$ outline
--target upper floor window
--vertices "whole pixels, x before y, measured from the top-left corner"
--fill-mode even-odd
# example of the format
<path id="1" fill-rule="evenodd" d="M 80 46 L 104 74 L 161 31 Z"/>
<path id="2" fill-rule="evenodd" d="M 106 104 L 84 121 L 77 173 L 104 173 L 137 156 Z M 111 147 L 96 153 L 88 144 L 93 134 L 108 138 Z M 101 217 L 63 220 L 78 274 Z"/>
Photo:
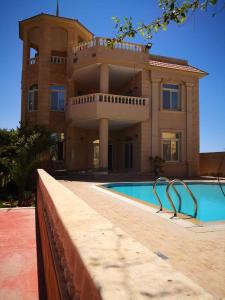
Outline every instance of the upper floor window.
<path id="1" fill-rule="evenodd" d="M 170 84 L 163 84 L 163 109 L 170 110 L 179 110 L 181 109 L 179 93 L 179 87 L 178 85 Z"/>
<path id="2" fill-rule="evenodd" d="M 29 88 L 28 95 L 28 111 L 33 111 L 37 110 L 38 104 L 38 86 L 39 85 L 35 84 L 33 85 Z"/>
<path id="3" fill-rule="evenodd" d="M 51 86 L 51 110 L 56 111 L 64 111 L 65 95 L 65 87 L 63 86 Z"/>
<path id="4" fill-rule="evenodd" d="M 167 161 L 179 161 L 180 159 L 181 139 L 181 135 L 180 133 L 172 132 L 162 132 L 162 155 L 164 160 Z"/>

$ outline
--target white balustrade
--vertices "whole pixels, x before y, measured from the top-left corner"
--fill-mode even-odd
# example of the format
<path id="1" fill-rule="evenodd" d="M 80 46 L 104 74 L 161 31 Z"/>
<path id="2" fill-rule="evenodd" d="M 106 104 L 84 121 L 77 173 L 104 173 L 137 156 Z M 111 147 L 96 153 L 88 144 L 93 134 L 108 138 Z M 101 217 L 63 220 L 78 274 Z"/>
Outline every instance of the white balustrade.
<path id="1" fill-rule="evenodd" d="M 128 96 L 110 94 L 96 93 L 95 94 L 91 94 L 74 97 L 70 98 L 70 102 L 69 100 L 70 105 L 74 105 L 90 103 L 97 102 L 102 102 L 120 104 L 124 104 L 140 106 L 145 106 L 149 105 L 149 99 L 147 98 Z"/>
<path id="2" fill-rule="evenodd" d="M 50 62 L 56 64 L 65 64 L 67 60 L 67 58 L 65 57 L 55 56 L 51 56 L 50 58 Z"/>
<path id="3" fill-rule="evenodd" d="M 91 48 L 97 46 L 112 47 L 109 45 L 112 39 L 100 37 L 97 37 L 89 41 L 85 41 L 78 44 L 77 46 L 73 47 L 73 52 L 75 53 L 81 51 L 85 49 Z M 130 43 L 121 41 L 121 42 L 116 41 L 113 45 L 113 48 L 131 51 L 136 52 L 146 52 L 146 47 L 143 45 L 134 43 Z"/>

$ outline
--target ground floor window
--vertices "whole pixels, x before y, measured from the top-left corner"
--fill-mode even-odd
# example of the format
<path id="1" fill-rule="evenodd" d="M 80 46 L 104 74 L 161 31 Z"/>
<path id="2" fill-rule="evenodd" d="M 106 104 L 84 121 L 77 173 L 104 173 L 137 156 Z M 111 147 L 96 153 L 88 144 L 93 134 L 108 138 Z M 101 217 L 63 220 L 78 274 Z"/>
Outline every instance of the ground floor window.
<path id="1" fill-rule="evenodd" d="M 181 134 L 176 132 L 162 132 L 162 156 L 165 161 L 180 161 L 180 157 L 181 139 Z"/>
<path id="2" fill-rule="evenodd" d="M 56 142 L 55 145 L 52 146 L 51 151 L 51 159 L 54 160 L 63 160 L 64 158 L 64 146 L 65 148 L 64 141 L 64 133 L 53 133 L 52 136 L 52 138 L 54 138 Z"/>
<path id="3" fill-rule="evenodd" d="M 94 169 L 98 169 L 99 167 L 99 140 L 95 140 L 94 142 L 93 140 L 93 165 Z"/>

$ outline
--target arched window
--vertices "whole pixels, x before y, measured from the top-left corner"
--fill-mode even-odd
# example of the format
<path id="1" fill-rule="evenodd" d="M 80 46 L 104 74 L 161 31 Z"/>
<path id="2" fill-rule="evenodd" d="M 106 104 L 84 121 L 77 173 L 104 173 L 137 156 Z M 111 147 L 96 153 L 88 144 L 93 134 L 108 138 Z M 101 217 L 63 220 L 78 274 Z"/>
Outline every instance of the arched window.
<path id="1" fill-rule="evenodd" d="M 38 104 L 38 86 L 39 85 L 35 84 L 33 85 L 29 88 L 28 95 L 28 111 L 33 111 L 37 110 Z"/>

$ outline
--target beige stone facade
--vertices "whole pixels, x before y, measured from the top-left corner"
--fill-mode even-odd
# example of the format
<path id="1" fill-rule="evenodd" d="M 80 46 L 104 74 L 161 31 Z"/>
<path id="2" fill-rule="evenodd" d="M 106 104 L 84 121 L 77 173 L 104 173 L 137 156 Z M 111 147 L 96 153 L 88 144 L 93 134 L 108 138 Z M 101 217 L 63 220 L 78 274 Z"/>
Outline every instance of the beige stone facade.
<path id="1" fill-rule="evenodd" d="M 107 46 L 108 38 L 97 38 L 86 28 L 76 20 L 44 14 L 41 14 L 19 22 L 20 36 L 23 42 L 22 101 L 21 121 L 31 126 L 35 124 L 45 125 L 56 134 L 58 141 L 56 159 L 64 160 L 66 167 L 71 170 L 101 170 L 147 172 L 151 171 L 150 156 L 154 157 L 159 156 L 165 160 L 164 170 L 166 175 L 175 176 L 192 177 L 199 174 L 199 79 L 207 74 L 203 71 L 191 66 L 184 60 L 152 55 L 144 45 L 123 42 L 115 44 L 113 48 Z"/>

